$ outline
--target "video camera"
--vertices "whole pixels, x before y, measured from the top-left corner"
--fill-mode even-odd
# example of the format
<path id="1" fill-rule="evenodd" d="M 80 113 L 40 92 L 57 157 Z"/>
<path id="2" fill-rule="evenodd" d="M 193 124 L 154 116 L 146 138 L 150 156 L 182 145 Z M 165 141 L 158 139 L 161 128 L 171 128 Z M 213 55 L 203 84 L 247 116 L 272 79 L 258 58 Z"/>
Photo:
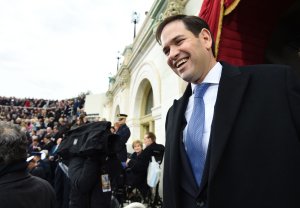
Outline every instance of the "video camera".
<path id="1" fill-rule="evenodd" d="M 62 141 L 58 148 L 57 153 L 59 155 L 65 160 L 69 160 L 72 156 L 92 157 L 107 156 L 114 154 L 120 151 L 122 147 L 119 136 L 120 135 L 112 134 L 110 130 L 111 122 L 105 121 L 100 121 L 98 122 L 94 122 L 85 124 L 67 132 L 65 137 Z"/>

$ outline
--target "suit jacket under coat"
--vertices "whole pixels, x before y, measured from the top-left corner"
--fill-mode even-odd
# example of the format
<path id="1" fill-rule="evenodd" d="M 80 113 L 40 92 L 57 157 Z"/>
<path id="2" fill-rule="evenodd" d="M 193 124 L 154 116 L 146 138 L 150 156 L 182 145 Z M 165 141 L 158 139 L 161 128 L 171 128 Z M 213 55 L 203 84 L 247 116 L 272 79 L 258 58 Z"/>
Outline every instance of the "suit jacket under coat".
<path id="1" fill-rule="evenodd" d="M 166 149 L 165 153 L 163 187 L 164 208 L 200 207 L 204 205 L 209 208 L 229 207 L 234 208 L 280 208 L 284 207 L 293 208 L 300 208 L 300 145 L 299 141 L 300 135 L 300 81 L 287 66 L 275 65 L 261 65 L 241 67 L 234 67 L 222 62 L 223 68 L 215 107 L 205 171 L 200 188 L 189 186 L 185 187 L 181 181 L 186 180 L 187 185 L 193 178 L 190 166 L 186 164 L 187 158 L 183 147 L 182 132 L 186 124 L 184 115 L 192 88 L 189 84 L 184 94 L 179 100 L 175 100 L 167 115 L 166 122 Z M 183 167 L 187 170 L 182 171 Z"/>

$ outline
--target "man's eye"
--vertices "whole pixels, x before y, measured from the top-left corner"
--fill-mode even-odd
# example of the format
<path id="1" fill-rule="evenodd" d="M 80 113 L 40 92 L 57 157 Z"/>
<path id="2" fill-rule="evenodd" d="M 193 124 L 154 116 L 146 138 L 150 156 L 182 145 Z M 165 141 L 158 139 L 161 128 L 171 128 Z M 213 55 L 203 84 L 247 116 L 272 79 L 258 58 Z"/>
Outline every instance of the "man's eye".
<path id="1" fill-rule="evenodd" d="M 176 41 L 176 44 L 179 45 L 183 42 L 183 39 L 180 39 Z"/>
<path id="2" fill-rule="evenodd" d="M 169 54 L 169 50 L 165 50 L 163 51 L 166 56 L 170 55 Z"/>

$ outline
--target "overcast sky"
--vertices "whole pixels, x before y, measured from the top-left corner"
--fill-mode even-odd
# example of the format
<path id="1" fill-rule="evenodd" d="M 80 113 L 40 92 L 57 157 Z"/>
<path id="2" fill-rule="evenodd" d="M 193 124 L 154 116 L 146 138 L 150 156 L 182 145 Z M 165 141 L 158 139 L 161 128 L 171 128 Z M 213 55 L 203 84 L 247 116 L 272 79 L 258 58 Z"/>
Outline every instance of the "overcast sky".
<path id="1" fill-rule="evenodd" d="M 1 74 L 0 89 L 0 96 L 14 96 L 20 98 L 31 98 L 62 99 L 74 97 L 81 93 L 89 90 L 94 94 L 106 92 L 108 88 L 108 79 L 109 73 L 115 74 L 117 66 L 117 51 L 123 52 L 124 47 L 132 43 L 133 39 L 133 24 L 131 20 L 132 12 L 137 11 L 140 15 L 141 22 L 136 26 L 141 26 L 145 16 L 145 12 L 151 8 L 154 0 L 0 0 L 0 70 Z"/>

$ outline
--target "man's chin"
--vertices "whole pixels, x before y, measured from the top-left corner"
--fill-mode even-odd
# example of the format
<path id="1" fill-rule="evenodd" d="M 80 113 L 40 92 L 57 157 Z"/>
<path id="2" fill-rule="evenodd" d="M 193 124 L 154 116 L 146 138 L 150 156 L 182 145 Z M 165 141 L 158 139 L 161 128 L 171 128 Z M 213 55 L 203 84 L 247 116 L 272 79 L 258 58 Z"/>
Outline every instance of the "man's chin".
<path id="1" fill-rule="evenodd" d="M 185 74 L 181 74 L 180 76 L 184 81 L 189 82 L 193 82 L 193 77 L 191 76 L 189 76 Z"/>

